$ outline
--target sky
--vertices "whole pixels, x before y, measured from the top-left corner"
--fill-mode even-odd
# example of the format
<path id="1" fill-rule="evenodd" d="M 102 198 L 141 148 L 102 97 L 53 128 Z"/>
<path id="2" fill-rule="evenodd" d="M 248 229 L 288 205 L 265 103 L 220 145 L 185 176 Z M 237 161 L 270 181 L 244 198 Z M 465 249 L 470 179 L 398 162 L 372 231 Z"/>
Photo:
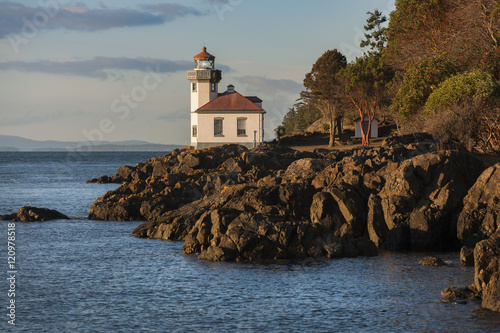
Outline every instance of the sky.
<path id="1" fill-rule="evenodd" d="M 351 61 L 362 54 L 359 44 L 363 37 L 363 27 L 369 12 L 379 8 L 387 17 L 394 8 L 394 0 L 183 0 L 158 1 L 150 0 L 67 1 L 63 0 L 0 1 L 0 134 L 20 136 L 34 140 L 97 141 L 143 140 L 155 143 L 188 145 L 190 140 L 190 87 L 185 72 L 193 67 L 193 57 L 201 51 L 203 46 L 216 57 L 216 68 L 222 69 L 221 93 L 229 83 L 235 85 L 235 90 L 244 95 L 256 95 L 262 99 L 266 111 L 265 124 L 266 139 L 271 139 L 276 128 L 304 88 L 301 82 L 316 60 L 327 50 L 338 49 Z"/>

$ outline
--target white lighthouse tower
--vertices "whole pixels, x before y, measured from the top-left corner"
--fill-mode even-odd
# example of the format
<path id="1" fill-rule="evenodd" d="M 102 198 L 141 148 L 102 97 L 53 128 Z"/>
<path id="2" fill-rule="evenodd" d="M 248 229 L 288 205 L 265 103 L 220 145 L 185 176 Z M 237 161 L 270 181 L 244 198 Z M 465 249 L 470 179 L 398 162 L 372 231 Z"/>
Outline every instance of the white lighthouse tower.
<path id="1" fill-rule="evenodd" d="M 194 56 L 194 70 L 187 70 L 187 78 L 190 82 L 191 98 L 191 146 L 196 149 L 201 149 L 231 143 L 244 145 L 251 149 L 262 142 L 264 137 L 264 117 L 265 111 L 262 107 L 262 100 L 255 96 L 249 96 L 245 97 L 235 91 L 233 85 L 229 85 L 227 91 L 223 93 L 218 94 L 218 85 L 222 78 L 220 70 L 215 69 L 215 57 L 208 52 L 204 46 L 202 52 Z"/>
<path id="2" fill-rule="evenodd" d="M 221 71 L 215 69 L 215 58 L 216 57 L 206 52 L 206 47 L 203 47 L 203 51 L 195 56 L 194 57 L 194 70 L 188 71 L 188 79 L 191 83 L 191 112 L 195 111 L 200 107 L 219 96 L 218 95 L 218 84 L 221 79 Z"/>

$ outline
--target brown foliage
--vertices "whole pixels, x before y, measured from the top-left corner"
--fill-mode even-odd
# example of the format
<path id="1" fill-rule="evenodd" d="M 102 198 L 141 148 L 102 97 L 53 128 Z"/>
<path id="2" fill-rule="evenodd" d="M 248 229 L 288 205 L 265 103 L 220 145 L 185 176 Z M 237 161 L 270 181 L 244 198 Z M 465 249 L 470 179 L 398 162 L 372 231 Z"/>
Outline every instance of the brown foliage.
<path id="1" fill-rule="evenodd" d="M 421 58 L 439 53 L 448 53 L 456 62 L 460 66 L 466 68 L 479 67 L 492 69 L 491 73 L 498 77 L 498 57 L 493 56 L 498 52 L 500 33 L 500 2 L 496 0 L 431 0 L 427 1 L 415 0 L 400 0 L 395 2 L 397 9 L 391 15 L 389 31 L 389 45 L 390 63 L 394 68 L 402 70 L 408 65 L 415 65 Z"/>
<path id="2" fill-rule="evenodd" d="M 444 143 L 452 143 L 461 145 L 465 147 L 470 151 L 474 151 L 482 153 L 500 153 L 500 108 L 497 102 L 496 105 L 480 103 L 480 104 L 469 101 L 457 103 L 448 108 L 437 111 L 430 117 L 426 116 L 422 116 L 422 120 L 413 120 L 422 124 L 422 129 L 432 134 L 438 140 Z"/>

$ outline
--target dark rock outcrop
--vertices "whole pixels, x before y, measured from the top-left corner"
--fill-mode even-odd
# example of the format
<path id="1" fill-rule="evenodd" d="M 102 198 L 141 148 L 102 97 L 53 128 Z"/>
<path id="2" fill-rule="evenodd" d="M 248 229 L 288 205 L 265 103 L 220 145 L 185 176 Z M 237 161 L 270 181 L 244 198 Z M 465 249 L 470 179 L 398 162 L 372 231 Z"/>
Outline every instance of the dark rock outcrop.
<path id="1" fill-rule="evenodd" d="M 138 164 L 134 167 L 122 166 L 112 178 L 125 180 L 121 186 L 95 201 L 89 212 L 89 218 L 107 220 L 147 220 L 133 232 L 133 236 L 184 241 L 184 253 L 199 253 L 200 258 L 212 260 L 245 260 L 314 257 L 340 257 L 377 254 L 377 247 L 398 250 L 440 250 L 458 247 L 456 220 L 463 206 L 463 199 L 483 169 L 482 164 L 467 152 L 455 149 L 438 152 L 432 138 L 425 133 L 389 139 L 380 147 L 336 151 L 318 150 L 313 153 L 296 151 L 271 144 L 264 144 L 250 151 L 243 147 L 231 145 L 195 151 L 176 151 Z"/>
<path id="2" fill-rule="evenodd" d="M 446 266 L 446 264 L 442 259 L 435 257 L 426 257 L 419 262 L 419 265 L 428 266 L 433 266 L 437 267 L 442 266 Z"/>
<path id="3" fill-rule="evenodd" d="M 475 274 L 475 287 L 480 294 L 482 299 L 482 306 L 493 311 L 500 312 L 500 233 L 497 233 L 490 238 L 482 241 L 477 244 L 474 250 Z"/>
<path id="4" fill-rule="evenodd" d="M 477 266 L 475 284 L 464 288 L 447 288 L 442 295 L 450 299 L 482 297 L 484 307 L 499 312 L 500 260 L 499 230 L 500 226 L 500 163 L 485 170 L 483 164 L 471 154 L 455 147 L 442 147 L 438 150 L 432 138 L 424 133 L 386 139 L 381 147 L 331 151 L 300 152 L 270 144 L 264 144 L 250 151 L 241 146 L 231 145 L 194 151 L 176 151 L 136 165 L 121 167 L 114 176 L 102 179 L 122 183 L 120 187 L 95 201 L 89 212 L 89 218 L 105 220 L 147 220 L 131 233 L 137 237 L 184 241 L 183 251 L 211 261 L 287 259 L 318 257 L 334 258 L 377 255 L 379 249 L 428 251 L 458 249 L 462 246 L 461 264 Z M 443 264 L 438 260 L 428 260 L 433 265 Z"/>
<path id="5" fill-rule="evenodd" d="M 385 185 L 378 194 L 378 198 L 372 197 L 369 207 L 368 215 L 372 220 L 370 227 L 372 240 L 388 249 L 395 250 L 445 250 L 457 247 L 457 240 L 455 236 L 456 224 L 456 216 L 462 209 L 462 200 L 482 169 L 482 163 L 467 153 L 459 151 L 446 151 L 442 153 L 429 153 L 418 155 L 405 160 L 385 175 Z M 382 212 L 385 225 L 380 222 Z"/>
<path id="6" fill-rule="evenodd" d="M 14 213 L 10 214 L 0 215 L 0 221 L 12 221 L 17 218 L 17 213 Z"/>
<path id="7" fill-rule="evenodd" d="M 449 300 L 461 299 L 465 299 L 476 300 L 480 299 L 480 294 L 477 290 L 474 283 L 470 285 L 465 287 L 457 287 L 451 286 L 441 291 L 441 296 Z"/>
<path id="8" fill-rule="evenodd" d="M 473 251 L 475 271 L 474 283 L 464 288 L 449 287 L 441 292 L 442 296 L 450 300 L 458 298 L 480 299 L 482 303 L 482 307 L 493 311 L 500 312 L 500 231 L 488 238 L 477 243 Z"/>
<path id="9" fill-rule="evenodd" d="M 55 210 L 45 208 L 41 208 L 26 206 L 24 206 L 19 209 L 17 213 L 10 214 L 6 215 L 1 215 L 0 220 L 10 220 L 18 222 L 26 222 L 45 221 L 61 219 L 69 219 L 69 217 Z"/>
<path id="10" fill-rule="evenodd" d="M 462 244 L 469 249 L 473 249 L 476 243 L 491 236 L 500 230 L 500 163 L 497 163 L 484 171 L 477 179 L 474 185 L 469 190 L 467 195 L 464 199 L 464 207 L 458 219 L 457 230 L 457 235 Z"/>

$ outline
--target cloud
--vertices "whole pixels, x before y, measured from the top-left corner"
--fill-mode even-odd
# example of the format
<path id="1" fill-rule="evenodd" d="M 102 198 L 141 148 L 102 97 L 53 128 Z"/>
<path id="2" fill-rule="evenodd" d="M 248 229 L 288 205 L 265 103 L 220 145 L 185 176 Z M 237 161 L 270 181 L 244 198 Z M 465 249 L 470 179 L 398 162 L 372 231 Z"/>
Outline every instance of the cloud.
<path id="1" fill-rule="evenodd" d="M 34 111 L 20 112 L 10 113 L 4 114 L 0 114 L 0 122 L 1 126 L 15 126 L 53 122 L 62 119 L 73 119 L 77 117 L 83 118 L 92 115 L 90 112 L 84 111 L 64 111 L 60 111 L 44 112 L 43 114 L 35 113 Z"/>
<path id="2" fill-rule="evenodd" d="M 13 61 L 0 62 L 0 71 L 5 70 L 12 70 L 24 72 L 35 72 L 61 75 L 82 76 L 100 79 L 103 80 L 112 77 L 120 80 L 120 76 L 114 71 L 119 70 L 133 70 L 145 72 L 153 71 L 157 73 L 163 74 L 189 70 L 193 68 L 193 61 L 176 61 L 161 59 L 142 57 L 135 58 L 119 57 L 96 57 L 90 60 L 61 61 L 63 62 L 45 60 L 41 60 L 33 62 Z M 231 72 L 230 66 L 221 65 L 220 68 L 227 72 Z"/>
<path id="3" fill-rule="evenodd" d="M 4 38 L 10 34 L 18 34 L 26 30 L 30 31 L 30 24 L 36 28 L 64 28 L 69 30 L 92 31 L 103 30 L 120 27 L 143 26 L 160 25 L 180 17 L 191 15 L 199 16 L 207 14 L 194 8 L 178 4 L 141 5 L 141 10 L 133 9 L 110 9 L 102 5 L 98 8 L 89 9 L 85 4 L 79 3 L 73 6 L 61 7 L 56 0 L 48 0 L 45 7 L 31 7 L 8 1 L 0 2 L 0 38 Z"/>
<path id="4" fill-rule="evenodd" d="M 178 4 L 172 4 L 164 3 L 162 4 L 155 4 L 143 5 L 140 7 L 148 11 L 160 13 L 165 19 L 173 20 L 177 17 L 180 17 L 189 15 L 200 16 L 205 14 L 194 8 L 185 6 Z"/>
<path id="5" fill-rule="evenodd" d="M 157 117 L 157 121 L 158 120 L 175 123 L 180 120 L 189 120 L 190 118 L 190 109 L 188 108 L 183 108 Z"/>
<path id="6" fill-rule="evenodd" d="M 13 70 L 25 72 L 37 72 L 63 75 L 82 76 L 101 79 L 103 80 L 116 75 L 108 71 L 115 70 L 134 70 L 146 72 L 150 70 L 163 74 L 192 69 L 192 61 L 174 61 L 161 59 L 138 57 L 140 58 L 114 57 L 96 57 L 90 60 L 81 60 L 60 62 L 54 61 L 41 61 L 32 62 L 14 61 L 0 62 L 0 70 Z"/>
<path id="7" fill-rule="evenodd" d="M 255 89 L 260 91 L 264 91 L 271 94 L 279 92 L 283 92 L 291 94 L 298 94 L 304 89 L 303 85 L 292 80 L 288 79 L 270 79 L 264 76 L 244 76 L 236 78 L 239 82 L 249 86 Z"/>

